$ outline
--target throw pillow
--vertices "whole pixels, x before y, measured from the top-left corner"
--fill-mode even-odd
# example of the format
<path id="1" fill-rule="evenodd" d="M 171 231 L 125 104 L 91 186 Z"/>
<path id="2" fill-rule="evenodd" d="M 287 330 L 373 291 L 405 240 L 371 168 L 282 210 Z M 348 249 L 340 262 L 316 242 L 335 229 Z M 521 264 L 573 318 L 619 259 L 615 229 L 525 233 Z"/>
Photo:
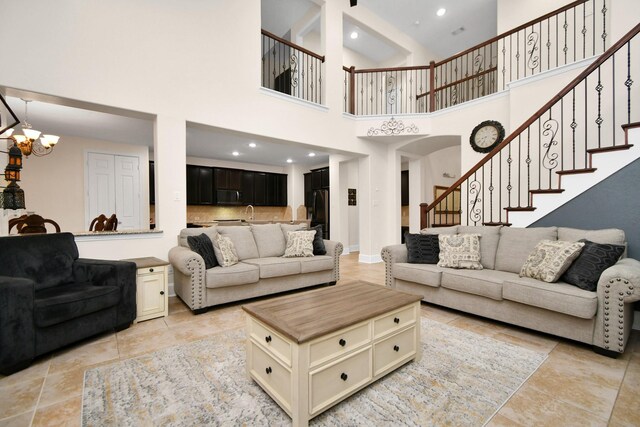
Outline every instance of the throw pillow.
<path id="1" fill-rule="evenodd" d="M 561 278 L 562 281 L 588 291 L 596 291 L 598 282 L 602 272 L 616 263 L 622 255 L 625 249 L 623 245 L 595 243 L 585 239 L 579 241 L 584 242 L 584 246 L 580 254 L 570 266 Z"/>
<path id="2" fill-rule="evenodd" d="M 407 263 L 430 264 L 437 264 L 439 260 L 439 254 L 440 252 L 438 235 L 434 234 L 415 234 L 405 233 L 405 242 L 407 249 Z"/>
<path id="3" fill-rule="evenodd" d="M 557 281 L 560 276 L 568 269 L 573 260 L 577 258 L 585 244 L 582 242 L 571 242 L 556 240 L 542 240 L 534 248 L 523 265 L 520 273 L 520 277 L 528 277 L 544 281 L 550 283 Z"/>
<path id="4" fill-rule="evenodd" d="M 480 247 L 480 234 L 460 234 L 456 235 L 438 234 L 440 254 L 437 266 L 443 267 L 478 270 L 482 270 Z"/>
<path id="5" fill-rule="evenodd" d="M 216 255 L 217 260 L 222 267 L 228 267 L 236 264 L 239 262 L 237 254 L 233 243 L 231 239 L 227 236 L 218 235 L 216 238 L 216 246 L 214 246 L 214 250 Z"/>
<path id="6" fill-rule="evenodd" d="M 317 230 L 311 230 L 309 231 L 289 231 L 287 237 L 287 245 L 283 257 L 313 257 L 313 240 Z"/>
<path id="7" fill-rule="evenodd" d="M 317 225 L 309 230 L 317 230 L 313 240 L 313 255 L 326 255 L 326 249 L 323 238 L 323 230 L 322 225 Z"/>
<path id="8" fill-rule="evenodd" d="M 187 241 L 190 249 L 199 254 L 204 260 L 206 269 L 212 268 L 219 265 L 216 258 L 212 242 L 207 234 L 203 233 L 197 236 L 188 236 Z"/>

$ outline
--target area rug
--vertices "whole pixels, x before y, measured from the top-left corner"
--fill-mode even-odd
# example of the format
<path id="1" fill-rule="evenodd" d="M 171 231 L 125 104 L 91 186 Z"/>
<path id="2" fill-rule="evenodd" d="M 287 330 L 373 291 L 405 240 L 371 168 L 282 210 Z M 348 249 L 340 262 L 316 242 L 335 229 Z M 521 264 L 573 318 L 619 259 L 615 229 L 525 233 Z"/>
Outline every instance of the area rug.
<path id="1" fill-rule="evenodd" d="M 235 329 L 200 341 L 172 347 L 146 355 L 89 370 L 85 373 L 83 397 L 82 421 L 84 426 L 188 426 L 203 425 L 290 426 L 292 421 L 263 390 L 247 377 L 245 367 L 245 335 L 243 329 Z M 482 426 L 542 363 L 546 355 L 427 319 L 422 319 L 422 338 L 423 356 L 421 361 L 407 364 L 313 419 L 310 424 L 314 426 L 357 426 L 404 425 L 427 426 L 459 425 Z"/>

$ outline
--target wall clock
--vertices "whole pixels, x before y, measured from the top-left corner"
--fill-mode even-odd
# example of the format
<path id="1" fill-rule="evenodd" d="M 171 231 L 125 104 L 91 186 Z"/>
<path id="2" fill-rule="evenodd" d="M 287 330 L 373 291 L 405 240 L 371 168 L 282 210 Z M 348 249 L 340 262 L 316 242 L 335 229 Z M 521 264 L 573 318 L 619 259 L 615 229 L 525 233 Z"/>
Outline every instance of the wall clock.
<path id="1" fill-rule="evenodd" d="M 477 152 L 484 153 L 488 153 L 504 139 L 505 135 L 505 131 L 503 126 L 498 121 L 488 120 L 477 125 L 473 130 L 470 137 L 470 146 Z"/>

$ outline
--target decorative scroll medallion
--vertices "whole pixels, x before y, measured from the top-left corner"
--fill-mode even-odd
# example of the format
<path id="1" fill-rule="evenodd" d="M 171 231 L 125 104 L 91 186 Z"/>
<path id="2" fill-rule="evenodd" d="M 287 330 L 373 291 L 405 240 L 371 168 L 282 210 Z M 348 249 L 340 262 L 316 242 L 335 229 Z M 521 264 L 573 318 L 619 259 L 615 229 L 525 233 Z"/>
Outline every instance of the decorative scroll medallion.
<path id="1" fill-rule="evenodd" d="M 539 36 L 537 32 L 532 32 L 527 38 L 527 45 L 531 48 L 527 50 L 528 56 L 528 60 L 527 64 L 530 69 L 535 69 L 539 64 L 539 57 L 537 53 L 539 49 L 538 44 Z"/>
<path id="2" fill-rule="evenodd" d="M 550 171 L 554 169 L 558 166 L 558 159 L 559 154 L 555 152 L 551 152 L 552 148 L 558 144 L 558 142 L 555 138 L 559 126 L 557 121 L 553 119 L 549 119 L 544 122 L 542 135 L 549 140 L 543 143 L 543 147 L 545 150 L 544 155 L 542 161 L 543 166 Z"/>
<path id="3" fill-rule="evenodd" d="M 482 202 L 480 195 L 482 189 L 482 185 L 477 179 L 469 183 L 469 218 L 470 222 L 476 223 L 480 221 L 482 217 L 482 211 L 479 204 Z"/>
<path id="4" fill-rule="evenodd" d="M 401 120 L 397 120 L 392 116 L 391 119 L 383 122 L 380 128 L 376 128 L 372 127 L 367 131 L 367 136 L 377 136 L 384 135 L 388 136 L 395 135 L 399 135 L 405 133 L 418 133 L 419 131 L 418 127 L 414 124 L 412 124 L 405 126 Z"/>

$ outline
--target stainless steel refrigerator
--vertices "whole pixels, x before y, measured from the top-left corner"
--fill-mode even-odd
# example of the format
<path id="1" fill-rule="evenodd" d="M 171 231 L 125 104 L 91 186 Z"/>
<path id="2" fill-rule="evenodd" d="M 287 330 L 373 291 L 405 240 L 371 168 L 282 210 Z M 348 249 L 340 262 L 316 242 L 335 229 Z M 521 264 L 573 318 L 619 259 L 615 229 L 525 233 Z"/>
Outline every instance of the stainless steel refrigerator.
<path id="1" fill-rule="evenodd" d="M 308 208 L 307 219 L 311 219 L 311 227 L 322 225 L 323 234 L 323 238 L 329 240 L 329 190 L 325 189 L 320 190 L 312 190 L 311 198 L 310 199 L 311 203 Z"/>

